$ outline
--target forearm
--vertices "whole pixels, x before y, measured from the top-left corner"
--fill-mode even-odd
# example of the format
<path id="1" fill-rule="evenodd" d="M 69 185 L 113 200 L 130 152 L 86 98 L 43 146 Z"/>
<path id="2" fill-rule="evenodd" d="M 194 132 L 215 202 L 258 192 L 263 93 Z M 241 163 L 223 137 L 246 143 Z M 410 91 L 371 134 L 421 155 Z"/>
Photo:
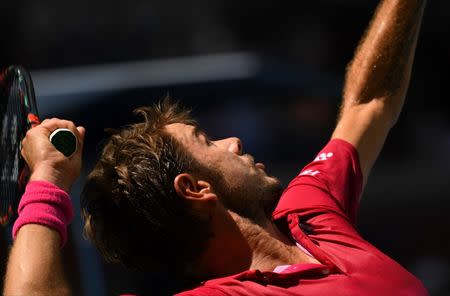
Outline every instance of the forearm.
<path id="1" fill-rule="evenodd" d="M 391 112 L 392 125 L 397 118 L 403 105 L 409 83 L 417 41 L 426 0 L 385 0 L 380 4 L 366 33 L 355 53 L 354 58 L 347 69 L 346 80 L 343 95 L 343 112 L 347 108 L 357 105 L 366 104 L 375 100 L 379 100 L 379 105 L 386 108 L 385 112 Z"/>
<path id="2" fill-rule="evenodd" d="M 62 267 L 61 248 L 67 239 L 67 227 L 73 216 L 73 210 L 69 195 L 64 190 L 45 180 L 35 180 L 28 184 L 17 209 L 18 217 L 14 224 L 13 231 L 14 244 L 9 259 L 5 281 L 4 295 L 69 295 L 69 290 Z"/>
<path id="3" fill-rule="evenodd" d="M 14 224 L 13 231 L 14 243 L 10 255 L 4 285 L 4 295 L 70 295 L 70 290 L 63 271 L 61 249 L 67 239 L 67 228 L 73 217 L 73 207 L 68 191 L 78 176 L 81 168 L 81 155 L 85 131 L 83 127 L 76 127 L 72 122 L 54 118 L 49 120 L 45 120 L 39 125 L 29 130 L 23 140 L 21 153 L 31 172 L 30 180 L 20 201 L 17 211 L 18 217 Z M 50 133 L 59 128 L 68 128 L 76 135 L 79 149 L 73 155 L 68 158 L 58 151 L 49 141 Z"/>
<path id="4" fill-rule="evenodd" d="M 383 146 L 389 131 L 396 121 L 402 108 L 409 83 L 414 55 L 426 0 L 383 0 L 379 6 L 371 23 L 356 52 L 353 60 L 348 66 L 343 94 L 343 101 L 338 123 L 332 137 L 343 139 L 352 144 L 358 151 L 362 170 L 365 182 L 373 165 Z"/>
<path id="5" fill-rule="evenodd" d="M 17 234 L 10 256 L 5 281 L 4 295 L 70 295 L 69 287 L 64 275 L 61 254 L 61 239 L 59 233 L 45 226 L 34 224 L 28 224 L 21 227 Z"/>

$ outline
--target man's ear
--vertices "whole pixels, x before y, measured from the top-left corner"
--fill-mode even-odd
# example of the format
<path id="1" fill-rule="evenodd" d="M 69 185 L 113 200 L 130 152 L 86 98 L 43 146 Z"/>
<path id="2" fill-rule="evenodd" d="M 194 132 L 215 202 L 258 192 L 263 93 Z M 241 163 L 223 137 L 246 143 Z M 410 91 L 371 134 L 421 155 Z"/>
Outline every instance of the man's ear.
<path id="1" fill-rule="evenodd" d="M 183 173 L 176 176 L 174 180 L 174 187 L 176 191 L 179 196 L 183 197 L 189 201 L 195 201 L 200 202 L 204 201 L 209 203 L 212 201 L 217 201 L 217 195 L 211 191 L 211 185 L 207 182 L 202 180 L 198 180 L 190 174 L 186 173 Z"/>

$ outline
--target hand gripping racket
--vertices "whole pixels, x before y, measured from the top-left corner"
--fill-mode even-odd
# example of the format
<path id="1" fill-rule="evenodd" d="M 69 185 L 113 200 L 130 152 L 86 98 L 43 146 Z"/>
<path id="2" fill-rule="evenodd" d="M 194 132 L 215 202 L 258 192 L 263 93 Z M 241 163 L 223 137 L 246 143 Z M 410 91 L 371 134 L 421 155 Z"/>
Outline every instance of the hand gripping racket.
<path id="1" fill-rule="evenodd" d="M 0 151 L 0 224 L 6 225 L 14 215 L 19 201 L 24 191 L 29 175 L 29 171 L 24 160 L 21 156 L 21 142 L 25 135 L 27 130 L 39 124 L 40 120 L 38 114 L 33 85 L 30 74 L 22 67 L 18 66 L 11 66 L 0 72 L 0 130 L 1 134 Z M 70 157 L 77 149 L 77 140 L 75 135 L 68 129 L 57 129 L 51 134 L 49 139 L 57 149 L 63 153 L 66 157 Z"/>

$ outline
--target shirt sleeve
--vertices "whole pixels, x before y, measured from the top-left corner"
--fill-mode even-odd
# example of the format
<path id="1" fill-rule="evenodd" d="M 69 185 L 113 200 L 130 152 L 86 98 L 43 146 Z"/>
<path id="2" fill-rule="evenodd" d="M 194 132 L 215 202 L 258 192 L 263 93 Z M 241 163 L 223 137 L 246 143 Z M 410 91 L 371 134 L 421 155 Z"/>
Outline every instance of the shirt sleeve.
<path id="1" fill-rule="evenodd" d="M 229 294 L 226 294 L 222 291 L 218 289 L 207 287 L 201 287 L 194 289 L 194 290 L 182 292 L 178 294 L 174 295 L 177 296 L 226 296 Z"/>
<path id="2" fill-rule="evenodd" d="M 355 222 L 362 189 L 362 175 L 357 151 L 351 144 L 343 140 L 337 139 L 333 139 L 322 149 L 315 159 L 302 170 L 299 175 L 292 180 L 284 192 L 273 215 L 274 219 L 278 219 L 288 214 L 296 212 L 308 212 L 308 210 L 320 208 L 324 210 L 335 212 L 346 217 L 353 225 Z"/>

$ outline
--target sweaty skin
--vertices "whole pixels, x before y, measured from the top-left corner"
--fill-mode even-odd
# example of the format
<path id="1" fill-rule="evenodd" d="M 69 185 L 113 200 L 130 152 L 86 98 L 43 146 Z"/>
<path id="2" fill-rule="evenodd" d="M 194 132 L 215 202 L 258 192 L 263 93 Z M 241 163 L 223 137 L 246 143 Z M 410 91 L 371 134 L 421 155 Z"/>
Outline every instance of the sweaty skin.
<path id="1" fill-rule="evenodd" d="M 426 2 L 425 0 L 393 0 L 381 2 L 371 23 L 355 54 L 347 70 L 340 116 L 337 126 L 332 137 L 346 140 L 355 146 L 358 151 L 365 184 L 369 173 L 383 146 L 389 131 L 397 121 L 403 106 L 409 84 L 416 47 Z"/>

